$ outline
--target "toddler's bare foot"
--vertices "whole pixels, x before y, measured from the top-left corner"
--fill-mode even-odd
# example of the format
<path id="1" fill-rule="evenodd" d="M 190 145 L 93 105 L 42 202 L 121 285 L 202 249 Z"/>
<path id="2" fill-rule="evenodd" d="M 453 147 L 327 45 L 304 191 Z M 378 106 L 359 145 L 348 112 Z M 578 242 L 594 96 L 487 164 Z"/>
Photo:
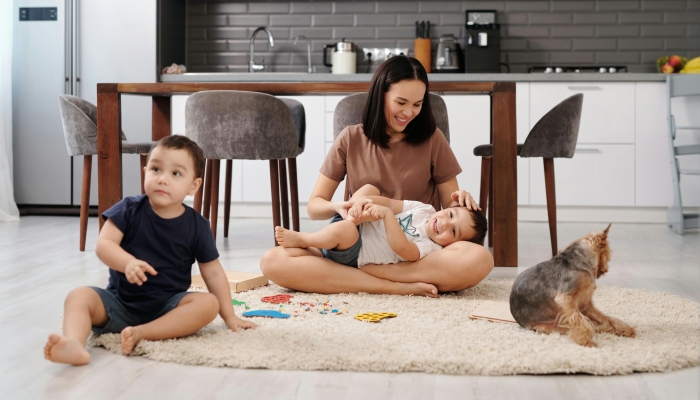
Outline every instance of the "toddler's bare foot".
<path id="1" fill-rule="evenodd" d="M 120 335 L 121 338 L 122 352 L 125 356 L 131 353 L 133 349 L 142 339 L 141 333 L 137 327 L 128 327 L 123 329 Z"/>
<path id="2" fill-rule="evenodd" d="M 50 334 L 44 349 L 45 354 L 45 358 L 53 362 L 75 365 L 84 365 L 88 363 L 90 359 L 90 355 L 82 344 L 78 340 L 56 334 Z"/>
<path id="3" fill-rule="evenodd" d="M 438 298 L 438 292 L 437 287 L 433 285 L 427 283 L 417 282 L 415 283 L 398 283 L 399 287 L 399 294 L 404 295 L 408 295 L 425 296 L 434 298 Z"/>
<path id="4" fill-rule="evenodd" d="M 282 246 L 286 248 L 306 248 L 301 238 L 301 233 L 283 228 L 278 226 L 279 227 L 275 227 L 275 237 L 277 242 Z"/>

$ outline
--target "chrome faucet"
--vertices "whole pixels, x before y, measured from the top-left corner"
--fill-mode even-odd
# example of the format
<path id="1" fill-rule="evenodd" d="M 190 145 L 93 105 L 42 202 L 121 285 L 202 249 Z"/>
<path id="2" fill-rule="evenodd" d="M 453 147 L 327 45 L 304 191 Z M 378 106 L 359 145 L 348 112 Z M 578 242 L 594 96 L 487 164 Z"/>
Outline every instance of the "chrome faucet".
<path id="1" fill-rule="evenodd" d="M 296 45 L 298 40 L 303 38 L 306 42 L 307 48 L 307 71 L 309 74 L 313 73 L 313 69 L 311 63 L 311 44 L 309 40 L 303 35 L 300 35 L 294 38 L 294 45 Z"/>
<path id="2" fill-rule="evenodd" d="M 274 42 L 272 34 L 268 28 L 264 27 L 258 27 L 253 33 L 250 39 L 250 43 L 249 66 L 248 71 L 250 72 L 263 71 L 265 68 L 264 61 L 264 57 L 259 65 L 254 63 L 254 44 L 255 38 L 258 32 L 263 31 L 267 33 L 270 45 L 270 47 L 274 47 Z"/>

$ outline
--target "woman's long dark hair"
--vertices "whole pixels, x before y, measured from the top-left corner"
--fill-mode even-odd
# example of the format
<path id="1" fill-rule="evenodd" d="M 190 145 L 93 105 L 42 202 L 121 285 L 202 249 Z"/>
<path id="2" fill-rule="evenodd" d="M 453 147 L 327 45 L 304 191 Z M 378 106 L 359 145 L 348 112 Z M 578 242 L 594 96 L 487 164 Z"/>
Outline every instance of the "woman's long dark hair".
<path id="1" fill-rule="evenodd" d="M 375 144 L 387 149 L 390 137 L 386 132 L 387 122 L 385 118 L 385 94 L 392 84 L 405 80 L 420 80 L 425 84 L 426 89 L 420 113 L 407 125 L 404 131 L 404 141 L 413 144 L 419 144 L 430 138 L 436 129 L 436 124 L 432 112 L 429 93 L 429 84 L 426 71 L 420 62 L 414 58 L 406 56 L 393 56 L 378 67 L 372 79 L 368 92 L 367 100 L 363 113 L 363 129 L 366 136 Z"/>

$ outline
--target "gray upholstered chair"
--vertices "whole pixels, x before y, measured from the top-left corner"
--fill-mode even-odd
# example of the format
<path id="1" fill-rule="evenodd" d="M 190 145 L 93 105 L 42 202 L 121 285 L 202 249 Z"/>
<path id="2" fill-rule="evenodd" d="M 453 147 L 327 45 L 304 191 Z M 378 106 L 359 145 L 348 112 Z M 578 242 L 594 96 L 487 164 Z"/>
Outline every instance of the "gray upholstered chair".
<path id="1" fill-rule="evenodd" d="M 92 162 L 92 155 L 97 154 L 97 111 L 96 106 L 78 97 L 62 94 L 59 98 L 59 105 L 67 149 L 70 156 L 84 156 L 80 217 L 80 251 L 84 251 L 85 245 L 90 196 L 90 185 Z M 141 185 L 143 194 L 143 181 L 146 156 L 152 147 L 154 142 L 134 143 L 128 142 L 123 132 L 121 132 L 122 146 L 122 154 L 141 154 Z"/>
<path id="2" fill-rule="evenodd" d="M 362 122 L 362 116 L 367 97 L 367 92 L 350 95 L 342 99 L 336 106 L 334 114 L 333 129 L 333 134 L 334 140 L 345 127 L 358 124 Z M 449 124 L 446 105 L 441 96 L 429 93 L 432 112 L 437 126 L 443 133 L 448 143 L 450 142 L 449 128 Z M 346 185 L 344 198 L 347 202 L 350 196 L 349 189 Z"/>
<path id="3" fill-rule="evenodd" d="M 362 122 L 362 115 L 367 97 L 367 93 L 356 93 L 348 96 L 344 98 L 336 105 L 333 124 L 333 135 L 334 140 L 345 127 L 358 124 Z M 441 96 L 429 92 L 431 106 L 436 125 L 444 134 L 448 142 L 450 142 L 448 117 L 446 106 Z"/>
<path id="4" fill-rule="evenodd" d="M 523 144 L 517 144 L 517 154 L 521 157 L 543 157 L 544 166 L 546 195 L 551 244 L 553 256 L 557 254 L 556 202 L 553 158 L 573 158 L 576 147 L 584 94 L 576 94 L 566 99 L 557 105 L 541 118 L 531 130 Z M 493 218 L 493 204 L 487 208 L 487 202 L 492 196 L 492 166 L 493 148 L 491 144 L 477 146 L 474 150 L 474 155 L 482 157 L 481 172 L 480 206 L 485 215 L 488 211 L 489 226 Z M 489 245 L 493 244 L 493 230 L 488 228 Z"/>
<path id="5" fill-rule="evenodd" d="M 230 205 L 230 179 L 233 159 L 269 160 L 273 217 L 273 226 L 283 226 L 289 229 L 286 160 L 289 170 L 293 229 L 299 232 L 299 215 L 296 158 L 304 150 L 305 117 L 303 105 L 295 100 L 277 98 L 268 94 L 240 91 L 203 91 L 191 95 L 187 100 L 185 114 L 187 135 L 200 145 L 208 162 L 204 188 L 195 196 L 195 209 L 202 209 L 205 218 L 210 218 L 213 232 L 216 237 L 218 210 L 218 195 L 220 160 L 227 159 L 227 176 L 224 213 L 225 233 L 227 237 Z M 280 207 L 282 212 L 283 222 L 280 217 Z"/>

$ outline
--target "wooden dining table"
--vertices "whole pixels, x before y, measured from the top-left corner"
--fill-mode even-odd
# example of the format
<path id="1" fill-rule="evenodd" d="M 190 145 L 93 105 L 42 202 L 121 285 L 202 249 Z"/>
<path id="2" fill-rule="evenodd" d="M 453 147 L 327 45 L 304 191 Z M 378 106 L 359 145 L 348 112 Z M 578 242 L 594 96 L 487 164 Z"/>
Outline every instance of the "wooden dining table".
<path id="1" fill-rule="evenodd" d="M 99 216 L 123 198 L 122 186 L 121 119 L 121 95 L 139 95 L 152 97 L 152 140 L 156 141 L 171 134 L 171 96 L 209 90 L 235 90 L 259 92 L 274 95 L 337 94 L 367 92 L 370 82 L 215 82 L 103 83 L 97 85 L 98 202 Z M 516 91 L 515 82 L 495 82 L 431 81 L 430 90 L 437 93 L 491 95 L 491 142 L 493 146 L 492 203 L 493 215 L 489 224 L 493 235 L 493 254 L 495 265 L 516 267 L 518 260 L 517 210 Z M 104 221 L 100 218 L 100 228 Z"/>

